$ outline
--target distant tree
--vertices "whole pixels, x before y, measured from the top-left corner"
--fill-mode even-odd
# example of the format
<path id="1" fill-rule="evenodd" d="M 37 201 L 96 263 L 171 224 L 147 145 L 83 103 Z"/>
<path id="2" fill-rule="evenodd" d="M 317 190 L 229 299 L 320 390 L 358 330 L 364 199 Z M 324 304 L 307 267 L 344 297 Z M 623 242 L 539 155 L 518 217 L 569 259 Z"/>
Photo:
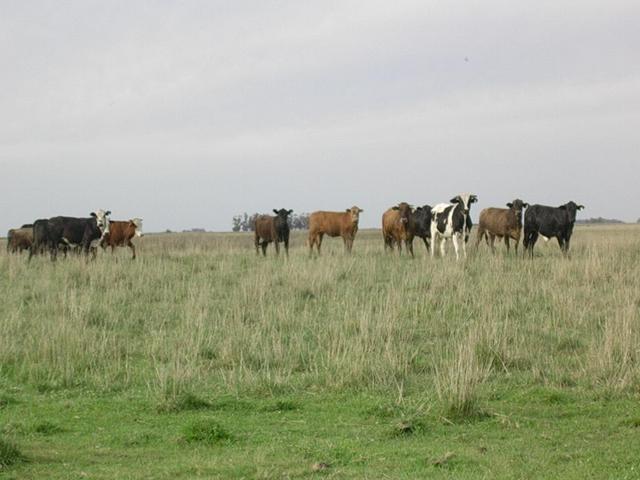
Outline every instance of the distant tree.
<path id="1" fill-rule="evenodd" d="M 241 231 L 242 225 L 242 217 L 239 215 L 235 215 L 232 219 L 232 230 L 233 232 L 237 232 Z"/>
<path id="2" fill-rule="evenodd" d="M 300 230 L 308 229 L 309 221 L 309 213 L 301 213 L 299 214 L 294 214 L 290 216 L 290 228 Z"/>

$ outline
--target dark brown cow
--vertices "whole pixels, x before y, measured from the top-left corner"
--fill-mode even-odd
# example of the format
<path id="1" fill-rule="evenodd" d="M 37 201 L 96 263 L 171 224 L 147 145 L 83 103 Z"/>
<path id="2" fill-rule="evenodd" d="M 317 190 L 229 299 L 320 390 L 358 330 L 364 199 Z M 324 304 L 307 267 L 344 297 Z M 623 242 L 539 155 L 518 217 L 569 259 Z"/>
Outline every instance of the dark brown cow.
<path id="1" fill-rule="evenodd" d="M 331 237 L 342 236 L 346 252 L 351 253 L 354 239 L 358 230 L 359 214 L 364 211 L 356 206 L 354 206 L 344 212 L 317 211 L 311 214 L 309 218 L 309 235 L 308 242 L 311 254 L 315 244 L 320 255 L 322 241 L 325 234 Z"/>
<path id="2" fill-rule="evenodd" d="M 414 257 L 413 248 L 413 241 L 415 234 L 415 221 L 413 217 L 413 208 L 408 204 L 403 202 L 384 212 L 382 219 L 382 228 L 385 250 L 389 249 L 393 250 L 395 244 L 397 245 L 399 254 L 401 254 L 402 248 L 402 242 L 404 242 L 407 250 Z"/>
<path id="3" fill-rule="evenodd" d="M 17 229 L 12 229 L 8 231 L 7 240 L 7 253 L 19 253 L 25 250 L 29 250 L 32 246 L 33 242 L 33 225 L 27 224 Z"/>
<path id="4" fill-rule="evenodd" d="M 274 209 L 275 216 L 261 215 L 256 219 L 254 228 L 255 236 L 255 242 L 256 254 L 259 254 L 259 247 L 261 247 L 263 255 L 266 256 L 266 250 L 269 243 L 273 242 L 275 246 L 276 255 L 279 255 L 279 243 L 283 241 L 286 255 L 288 256 L 290 227 L 289 229 L 288 217 L 294 210 L 281 209 L 279 210 Z"/>
<path id="5" fill-rule="evenodd" d="M 142 227 L 142 219 L 137 218 L 126 221 L 109 221 L 109 231 L 104 236 L 100 244 L 103 249 L 106 249 L 109 245 L 113 254 L 116 246 L 129 247 L 132 251 L 132 259 L 136 259 L 136 254 L 135 247 L 131 240 L 134 236 L 141 237 L 143 236 Z"/>
<path id="6" fill-rule="evenodd" d="M 515 252 L 517 253 L 519 243 L 522 230 L 522 211 L 530 205 L 519 199 L 516 199 L 511 202 L 507 203 L 508 209 L 500 208 L 486 208 L 480 212 L 478 231 L 476 241 L 476 248 L 484 237 L 494 253 L 495 251 L 494 241 L 497 236 L 499 240 L 503 238 L 508 252 L 510 248 L 510 239 L 515 240 Z"/>

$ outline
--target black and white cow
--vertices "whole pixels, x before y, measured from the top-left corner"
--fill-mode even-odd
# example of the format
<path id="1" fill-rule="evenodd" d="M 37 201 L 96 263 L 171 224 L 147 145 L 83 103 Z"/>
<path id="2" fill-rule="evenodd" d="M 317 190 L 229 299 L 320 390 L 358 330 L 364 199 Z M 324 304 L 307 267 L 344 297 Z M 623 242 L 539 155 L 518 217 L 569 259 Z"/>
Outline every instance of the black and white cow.
<path id="1" fill-rule="evenodd" d="M 445 243 L 447 239 L 451 238 L 453 242 L 457 261 L 459 258 L 459 242 L 461 242 L 464 255 L 466 259 L 466 246 L 472 226 L 472 222 L 470 216 L 470 210 L 471 204 L 477 202 L 477 195 L 468 194 L 461 194 L 451 199 L 450 203 L 442 203 L 435 206 L 431 209 L 432 218 L 431 225 L 431 238 L 432 242 L 431 255 L 433 258 L 435 254 L 436 241 L 440 240 L 440 248 L 441 256 L 445 256 Z"/>
<path id="2" fill-rule="evenodd" d="M 533 258 L 533 248 L 539 236 L 548 241 L 551 237 L 556 237 L 563 253 L 567 255 L 569 250 L 572 233 L 578 210 L 582 210 L 584 206 L 571 201 L 558 207 L 553 207 L 535 204 L 529 207 L 526 211 L 524 219 L 524 233 L 523 244 L 526 252 L 527 250 Z"/>
<path id="3" fill-rule="evenodd" d="M 48 249 L 51 255 L 51 259 L 55 260 L 60 247 L 67 248 L 80 247 L 87 256 L 91 250 L 95 259 L 97 247 L 105 234 L 109 233 L 109 216 L 111 212 L 100 209 L 91 213 L 89 218 L 80 218 L 59 216 L 44 220 L 39 220 L 34 223 L 34 244 L 29 259 L 33 254 Z"/>

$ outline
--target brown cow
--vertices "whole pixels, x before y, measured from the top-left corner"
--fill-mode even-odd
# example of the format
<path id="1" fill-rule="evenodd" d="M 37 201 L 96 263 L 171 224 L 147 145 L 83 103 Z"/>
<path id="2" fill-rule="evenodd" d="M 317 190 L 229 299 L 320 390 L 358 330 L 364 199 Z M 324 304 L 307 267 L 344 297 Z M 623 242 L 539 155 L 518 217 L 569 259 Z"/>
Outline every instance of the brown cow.
<path id="1" fill-rule="evenodd" d="M 395 242 L 398 248 L 398 253 L 401 254 L 402 248 L 402 242 L 404 242 L 406 248 L 413 257 L 413 239 L 415 235 L 415 221 L 413 217 L 413 208 L 408 204 L 403 202 L 384 212 L 382 219 L 382 228 L 385 250 L 389 249 L 393 250 Z"/>
<path id="2" fill-rule="evenodd" d="M 522 217 L 523 209 L 530 205 L 519 199 L 516 199 L 511 202 L 507 203 L 508 209 L 498 208 L 487 208 L 481 211 L 479 220 L 479 224 L 476 242 L 476 248 L 479 244 L 484 236 L 493 253 L 495 250 L 494 244 L 496 236 L 500 239 L 504 238 L 508 252 L 510 248 L 510 239 L 515 240 L 515 251 L 517 255 L 518 245 L 522 230 Z"/>
<path id="3" fill-rule="evenodd" d="M 109 221 L 109 231 L 105 233 L 100 243 L 103 250 L 109 245 L 113 254 L 116 246 L 121 246 L 123 247 L 128 246 L 132 251 L 132 259 L 136 259 L 136 254 L 135 247 L 131 240 L 134 236 L 141 237 L 143 236 L 142 227 L 142 219 L 136 218 L 126 221 Z"/>
<path id="4" fill-rule="evenodd" d="M 286 254 L 288 257 L 290 227 L 289 229 L 288 217 L 294 210 L 281 209 L 279 210 L 274 209 L 275 216 L 261 215 L 256 219 L 254 228 L 255 236 L 255 242 L 256 254 L 259 254 L 259 247 L 261 247 L 263 255 L 266 256 L 266 250 L 269 243 L 274 242 L 276 255 L 279 255 L 279 242 L 283 242 Z"/>
<path id="5" fill-rule="evenodd" d="M 7 253 L 19 253 L 25 250 L 30 250 L 33 243 L 33 225 L 27 224 L 17 229 L 12 229 L 8 231 L 7 240 Z"/>
<path id="6" fill-rule="evenodd" d="M 314 244 L 316 246 L 319 255 L 324 234 L 332 237 L 342 236 L 346 252 L 351 253 L 353 242 L 358 229 L 359 215 L 363 210 L 356 206 L 354 206 L 344 212 L 338 212 L 318 211 L 311 214 L 309 218 L 309 235 L 308 242 L 310 249 L 310 255 L 313 251 Z"/>

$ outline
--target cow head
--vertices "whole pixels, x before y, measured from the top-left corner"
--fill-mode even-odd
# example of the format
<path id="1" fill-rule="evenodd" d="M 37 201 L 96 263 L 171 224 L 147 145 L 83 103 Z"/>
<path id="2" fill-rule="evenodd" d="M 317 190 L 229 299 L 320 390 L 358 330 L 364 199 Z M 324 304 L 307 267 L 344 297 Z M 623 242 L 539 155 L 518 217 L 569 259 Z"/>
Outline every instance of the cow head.
<path id="1" fill-rule="evenodd" d="M 559 207 L 561 209 L 566 210 L 567 213 L 569 217 L 569 219 L 572 223 L 575 222 L 577 211 L 581 210 L 585 208 L 583 205 L 579 205 L 572 201 L 569 202 Z"/>
<path id="2" fill-rule="evenodd" d="M 477 196 L 473 194 L 464 193 L 457 196 L 450 200 L 450 203 L 457 204 L 461 206 L 463 211 L 465 215 L 468 215 L 470 210 L 471 204 L 477 202 Z"/>
<path id="3" fill-rule="evenodd" d="M 140 218 L 135 218 L 131 220 L 131 222 L 135 228 L 135 235 L 136 237 L 140 237 L 144 236 L 144 234 L 142 228 L 142 224 L 143 220 Z"/>
<path id="4" fill-rule="evenodd" d="M 273 209 L 273 211 L 276 215 L 278 217 L 286 221 L 287 221 L 288 217 L 292 212 L 293 214 L 293 210 L 281 209 L 279 210 Z"/>
<path id="5" fill-rule="evenodd" d="M 363 212 L 363 210 L 356 206 L 354 206 L 349 209 L 346 209 L 346 213 L 350 213 L 352 223 L 357 225 L 359 221 L 359 214 Z"/>
<path id="6" fill-rule="evenodd" d="M 403 202 L 391 208 L 399 212 L 400 223 L 404 224 L 408 224 L 410 220 L 413 212 L 413 207 L 405 202 Z"/>
<path id="7" fill-rule="evenodd" d="M 514 212 L 517 218 L 521 219 L 522 217 L 522 213 L 524 209 L 529 207 L 529 204 L 519 199 L 516 199 L 511 202 L 507 203 L 507 207 Z"/>
<path id="8" fill-rule="evenodd" d="M 95 212 L 90 212 L 92 217 L 96 218 L 96 223 L 101 232 L 103 236 L 109 232 L 109 216 L 111 213 L 111 211 L 107 211 L 100 209 Z"/>

